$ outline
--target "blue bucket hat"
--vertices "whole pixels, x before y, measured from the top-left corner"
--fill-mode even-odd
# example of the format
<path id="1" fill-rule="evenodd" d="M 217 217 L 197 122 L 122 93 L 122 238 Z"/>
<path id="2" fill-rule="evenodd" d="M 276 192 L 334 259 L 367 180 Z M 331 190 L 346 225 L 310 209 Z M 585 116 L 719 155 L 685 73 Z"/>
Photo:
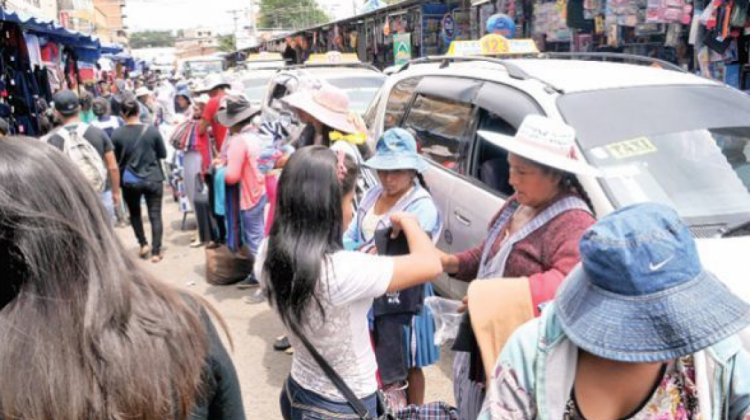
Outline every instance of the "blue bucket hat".
<path id="1" fill-rule="evenodd" d="M 667 361 L 695 353 L 720 342 L 750 325 L 750 305 L 732 293 L 712 274 L 704 270 L 700 262 L 695 243 L 687 226 L 671 208 L 657 204 L 641 204 L 621 209 L 605 217 L 583 234 L 580 246 L 582 264 L 571 273 L 558 292 L 555 303 L 556 313 L 562 328 L 571 341 L 583 350 L 602 358 L 624 362 L 654 363 Z"/>
<path id="2" fill-rule="evenodd" d="M 415 138 L 407 131 L 400 128 L 392 128 L 384 133 L 379 139 L 376 148 L 375 155 L 363 164 L 372 169 L 385 171 L 413 169 L 420 173 L 424 172 L 428 167 L 428 163 L 418 154 Z"/>

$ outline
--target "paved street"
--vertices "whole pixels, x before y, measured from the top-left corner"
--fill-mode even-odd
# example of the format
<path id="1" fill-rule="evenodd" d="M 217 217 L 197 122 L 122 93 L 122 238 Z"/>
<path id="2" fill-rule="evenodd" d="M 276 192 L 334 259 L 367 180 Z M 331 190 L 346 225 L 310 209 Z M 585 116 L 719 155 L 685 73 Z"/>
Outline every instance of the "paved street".
<path id="1" fill-rule="evenodd" d="M 242 298 L 251 292 L 237 290 L 234 286 L 216 287 L 208 285 L 204 278 L 205 265 L 204 248 L 194 249 L 189 247 L 194 231 L 180 231 L 182 214 L 165 190 L 164 220 L 165 224 L 165 260 L 155 266 L 149 261 L 142 262 L 143 266 L 161 280 L 174 286 L 187 289 L 205 298 L 217 308 L 227 322 L 234 345 L 232 356 L 239 375 L 248 419 L 281 419 L 278 403 L 280 386 L 290 370 L 292 356 L 272 350 L 272 342 L 282 332 L 281 323 L 266 304 L 251 305 L 244 303 Z M 427 387 L 427 401 L 442 400 L 452 403 L 451 373 L 452 355 L 444 348 L 441 364 L 426 369 Z M 136 254 L 137 246 L 131 228 L 118 228 L 118 234 L 130 253 Z M 191 215 L 188 219 L 188 228 L 195 226 Z M 150 232 L 148 224 L 145 231 Z"/>

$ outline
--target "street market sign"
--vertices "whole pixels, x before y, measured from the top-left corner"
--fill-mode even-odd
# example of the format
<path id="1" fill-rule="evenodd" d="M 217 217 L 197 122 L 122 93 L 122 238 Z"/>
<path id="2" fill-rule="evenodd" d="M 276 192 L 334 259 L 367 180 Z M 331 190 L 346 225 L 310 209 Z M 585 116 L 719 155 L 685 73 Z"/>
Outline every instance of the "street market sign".
<path id="1" fill-rule="evenodd" d="M 404 34 L 395 34 L 393 38 L 394 44 L 394 64 L 397 66 L 403 65 L 409 62 L 412 58 L 411 35 L 409 32 Z"/>
<path id="2" fill-rule="evenodd" d="M 490 34 L 478 40 L 470 41 L 456 41 L 452 42 L 447 55 L 452 56 L 503 55 L 512 55 L 516 54 L 520 55 L 540 53 L 535 43 L 532 39 L 509 39 L 496 34 Z"/>
<path id="3" fill-rule="evenodd" d="M 442 23 L 443 29 L 442 31 L 444 40 L 448 42 L 454 39 L 455 35 L 455 21 L 451 13 L 447 13 L 444 17 Z"/>

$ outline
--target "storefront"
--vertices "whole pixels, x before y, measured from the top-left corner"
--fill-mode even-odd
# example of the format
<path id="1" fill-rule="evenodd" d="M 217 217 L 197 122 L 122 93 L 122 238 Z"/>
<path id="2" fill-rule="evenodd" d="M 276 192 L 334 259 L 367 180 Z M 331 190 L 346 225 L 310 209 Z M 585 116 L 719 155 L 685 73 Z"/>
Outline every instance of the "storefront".
<path id="1" fill-rule="evenodd" d="M 100 44 L 97 39 L 63 28 L 51 22 L 30 18 L 22 17 L 15 13 L 10 13 L 0 8 L 0 36 L 9 48 L 3 48 L 0 52 L 0 117 L 8 120 L 14 133 L 33 136 L 38 135 L 41 115 L 39 111 L 51 102 L 53 93 L 61 89 L 79 90 L 81 81 L 81 63 L 95 64 L 100 56 Z"/>

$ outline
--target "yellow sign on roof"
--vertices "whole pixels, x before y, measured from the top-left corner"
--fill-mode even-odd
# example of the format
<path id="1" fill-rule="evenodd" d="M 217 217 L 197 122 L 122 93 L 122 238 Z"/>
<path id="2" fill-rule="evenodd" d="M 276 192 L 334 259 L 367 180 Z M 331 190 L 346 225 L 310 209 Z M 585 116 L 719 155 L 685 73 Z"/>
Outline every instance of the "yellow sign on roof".
<path id="1" fill-rule="evenodd" d="M 357 56 L 357 54 L 351 53 L 346 53 L 346 54 L 335 51 L 331 51 L 325 54 L 311 54 L 305 64 L 334 64 L 355 63 L 359 63 L 361 62 Z"/>
<path id="2" fill-rule="evenodd" d="M 248 55 L 245 61 L 247 62 L 264 61 L 283 61 L 284 59 L 280 53 L 261 52 L 257 54 L 252 54 Z"/>
<path id="3" fill-rule="evenodd" d="M 452 42 L 447 55 L 452 56 L 502 55 L 527 54 L 531 54 L 540 53 L 535 43 L 532 39 L 508 39 L 500 35 L 489 34 L 479 40 L 471 41 L 456 41 Z"/>

